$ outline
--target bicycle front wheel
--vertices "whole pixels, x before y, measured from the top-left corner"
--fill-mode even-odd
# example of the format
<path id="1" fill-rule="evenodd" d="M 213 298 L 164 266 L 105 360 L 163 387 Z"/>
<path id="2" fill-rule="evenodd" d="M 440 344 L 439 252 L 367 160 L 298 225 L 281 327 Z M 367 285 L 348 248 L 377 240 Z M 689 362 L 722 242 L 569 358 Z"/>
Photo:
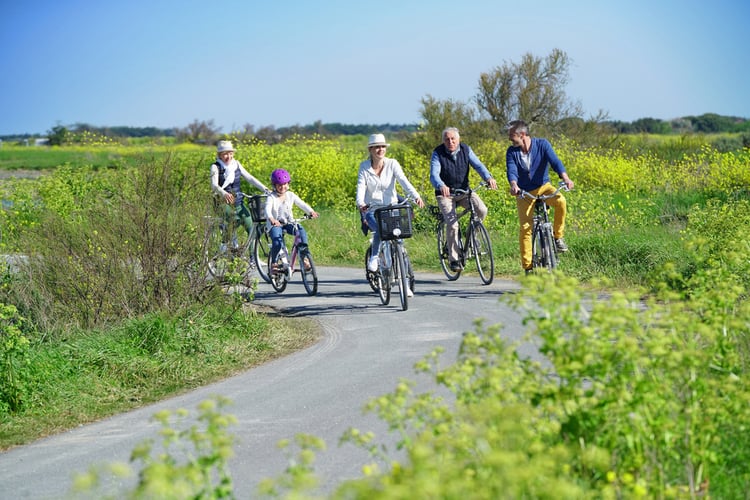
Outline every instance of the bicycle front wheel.
<path id="1" fill-rule="evenodd" d="M 268 258 L 268 271 L 271 285 L 277 293 L 281 293 L 286 289 L 287 283 L 287 272 L 282 260 L 281 257 L 284 253 L 283 248 L 278 255 L 276 261 L 273 261 L 270 252 Z"/>
<path id="2" fill-rule="evenodd" d="M 542 229 L 544 254 L 545 262 L 544 266 L 550 271 L 555 270 L 557 263 L 555 246 L 552 230 L 549 224 L 545 224 Z"/>
<path id="3" fill-rule="evenodd" d="M 268 268 L 268 260 L 270 253 L 271 242 L 268 233 L 261 227 L 256 227 L 256 236 L 254 240 L 252 250 L 254 262 L 259 275 L 265 282 L 270 283 L 271 281 Z"/>
<path id="4" fill-rule="evenodd" d="M 451 281 L 457 280 L 460 275 L 460 271 L 452 271 L 450 265 L 450 257 L 447 240 L 447 226 L 444 222 L 440 222 L 437 226 L 436 234 L 437 238 L 437 249 L 441 267 L 446 277 Z"/>
<path id="5" fill-rule="evenodd" d="M 394 275 L 398 283 L 400 299 L 402 310 L 406 311 L 408 308 L 408 301 L 407 288 L 409 287 L 409 283 L 406 264 L 405 261 L 404 249 L 402 244 L 391 244 L 394 268 Z"/>
<path id="6" fill-rule="evenodd" d="M 390 251 L 387 244 L 385 242 L 381 243 L 380 252 L 379 267 L 377 275 L 378 287 L 377 289 L 382 305 L 388 305 L 390 301 L 391 285 L 393 268 L 392 259 L 386 259 L 384 253 Z"/>
<path id="7" fill-rule="evenodd" d="M 486 285 L 492 284 L 494 276 L 494 260 L 491 242 L 488 232 L 481 222 L 472 225 L 472 235 L 469 243 L 472 247 L 472 251 L 476 264 L 477 270 L 482 281 Z"/>
<path id="8" fill-rule="evenodd" d="M 317 293 L 318 285 L 318 281 L 317 274 L 313 258 L 308 248 L 300 249 L 299 255 L 300 259 L 300 270 L 303 284 L 308 295 L 314 295 Z"/>

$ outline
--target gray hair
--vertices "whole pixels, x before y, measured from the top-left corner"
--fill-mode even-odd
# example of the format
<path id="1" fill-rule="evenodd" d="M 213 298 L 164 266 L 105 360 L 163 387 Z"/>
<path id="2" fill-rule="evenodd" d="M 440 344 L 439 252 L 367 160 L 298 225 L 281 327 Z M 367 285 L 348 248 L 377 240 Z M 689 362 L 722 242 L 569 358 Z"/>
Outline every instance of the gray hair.
<path id="1" fill-rule="evenodd" d="M 529 130 L 528 126 L 526 122 L 522 120 L 514 120 L 509 123 L 507 129 L 509 133 L 518 133 L 522 132 L 527 135 L 529 134 Z"/>
<path id="2" fill-rule="evenodd" d="M 442 132 L 441 136 L 444 141 L 446 133 L 450 132 L 454 132 L 459 140 L 460 138 L 459 130 L 455 127 L 446 127 Z"/>

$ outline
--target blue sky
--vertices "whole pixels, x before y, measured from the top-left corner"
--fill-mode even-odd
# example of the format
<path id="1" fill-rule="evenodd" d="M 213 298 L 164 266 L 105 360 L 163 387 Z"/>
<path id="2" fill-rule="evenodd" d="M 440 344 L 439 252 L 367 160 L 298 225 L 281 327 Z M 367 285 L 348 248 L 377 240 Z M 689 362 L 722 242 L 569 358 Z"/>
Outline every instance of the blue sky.
<path id="1" fill-rule="evenodd" d="M 518 62 L 526 52 L 542 58 L 558 47 L 572 58 L 567 95 L 581 103 L 588 116 L 604 109 L 613 120 L 631 121 L 646 117 L 665 119 L 708 112 L 750 118 L 750 3 L 745 0 L 684 1 L 634 0 L 611 2 L 594 0 L 513 2 L 503 0 L 423 1 L 293 0 L 141 1 L 28 0 L 2 2 L 0 13 L 0 134 L 44 133 L 57 124 L 87 123 L 96 126 L 183 127 L 194 120 L 211 120 L 226 133 L 246 125 L 280 127 L 317 121 L 359 124 L 418 123 L 421 97 L 430 96 L 467 102 L 475 95 L 480 74 L 508 62 Z"/>

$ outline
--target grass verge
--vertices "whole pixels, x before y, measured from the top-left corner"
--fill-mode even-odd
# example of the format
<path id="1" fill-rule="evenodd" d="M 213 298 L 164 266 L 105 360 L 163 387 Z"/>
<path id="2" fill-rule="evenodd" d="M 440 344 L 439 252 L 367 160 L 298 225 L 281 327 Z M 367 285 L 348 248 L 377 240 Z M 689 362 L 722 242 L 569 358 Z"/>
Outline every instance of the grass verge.
<path id="1" fill-rule="evenodd" d="M 24 373 L 25 393 L 31 395 L 24 403 L 22 411 L 4 415 L 0 421 L 0 449 L 6 449 L 109 416 L 161 400 L 230 376 L 311 345 L 321 335 L 316 323 L 302 319 L 271 317 L 250 304 L 239 310 L 226 306 L 196 308 L 174 317 L 154 314 L 138 319 L 129 320 L 112 329 L 78 332 L 58 341 L 33 343 L 28 353 L 31 370 Z"/>

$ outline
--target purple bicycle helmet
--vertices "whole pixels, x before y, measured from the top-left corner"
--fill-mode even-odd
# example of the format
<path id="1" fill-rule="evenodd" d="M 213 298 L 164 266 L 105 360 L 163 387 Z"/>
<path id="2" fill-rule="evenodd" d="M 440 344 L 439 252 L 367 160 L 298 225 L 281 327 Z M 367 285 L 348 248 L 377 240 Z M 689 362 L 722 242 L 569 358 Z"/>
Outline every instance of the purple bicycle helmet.
<path id="1" fill-rule="evenodd" d="M 271 183 L 275 185 L 288 183 L 292 180 L 289 172 L 283 169 L 275 169 L 271 174 Z"/>

